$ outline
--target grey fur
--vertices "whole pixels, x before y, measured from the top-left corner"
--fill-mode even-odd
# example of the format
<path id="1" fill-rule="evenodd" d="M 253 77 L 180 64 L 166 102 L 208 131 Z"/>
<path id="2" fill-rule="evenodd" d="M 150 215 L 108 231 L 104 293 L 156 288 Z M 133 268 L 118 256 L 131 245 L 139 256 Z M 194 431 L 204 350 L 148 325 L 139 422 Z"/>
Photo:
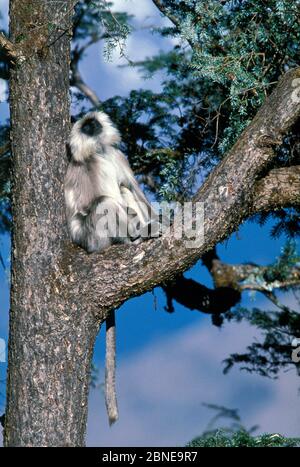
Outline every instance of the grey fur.
<path id="1" fill-rule="evenodd" d="M 67 219 L 70 233 L 73 242 L 79 245 L 89 253 L 106 249 L 114 243 L 138 243 L 149 236 L 149 227 L 158 225 L 158 219 L 140 188 L 124 155 L 114 146 L 121 141 L 119 134 L 107 115 L 101 112 L 91 112 L 86 115 L 73 126 L 70 139 L 71 158 L 65 180 L 65 195 Z M 116 354 L 115 341 L 115 314 L 113 310 L 106 322 L 107 329 L 106 336 L 106 355 L 105 392 L 106 406 L 110 424 L 114 423 L 118 418 L 118 411 L 115 386 L 115 358 Z M 101 221 L 107 223 L 107 237 L 102 235 Z M 121 235 L 113 237 L 114 223 L 118 224 Z"/>
<path id="2" fill-rule="evenodd" d="M 89 252 L 102 251 L 114 243 L 137 243 L 145 237 L 149 237 L 148 224 L 157 222 L 157 217 L 139 186 L 125 157 L 114 145 L 121 140 L 118 131 L 112 124 L 107 115 L 101 112 L 90 112 L 75 124 L 72 130 L 70 139 L 71 157 L 65 180 L 65 195 L 68 225 L 72 241 L 85 249 Z M 107 237 L 103 237 L 103 232 L 96 227 L 104 213 L 108 210 Z M 115 217 L 123 236 L 115 236 L 111 228 L 114 224 Z M 96 127 L 97 134 L 93 134 L 96 123 L 101 126 L 101 131 Z M 82 128 L 91 133 L 89 134 L 83 133 Z"/>

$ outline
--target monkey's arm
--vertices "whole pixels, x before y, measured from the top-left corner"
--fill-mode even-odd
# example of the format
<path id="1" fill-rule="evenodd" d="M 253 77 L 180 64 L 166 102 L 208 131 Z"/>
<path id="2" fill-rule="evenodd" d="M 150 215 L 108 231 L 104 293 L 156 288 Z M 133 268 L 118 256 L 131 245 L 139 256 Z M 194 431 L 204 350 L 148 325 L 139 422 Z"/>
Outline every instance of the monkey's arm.
<path id="1" fill-rule="evenodd" d="M 134 176 L 134 174 L 126 158 L 121 151 L 116 150 L 114 154 L 116 164 L 118 168 L 119 182 L 122 198 L 126 201 L 128 206 L 138 213 L 141 220 L 145 222 L 148 222 L 151 216 L 155 214 L 149 202 L 140 187 Z"/>
<path id="2" fill-rule="evenodd" d="M 119 150 L 115 154 L 117 164 L 120 171 L 120 190 L 123 202 L 129 208 L 131 212 L 136 213 L 135 220 L 132 221 L 130 225 L 133 226 L 137 216 L 140 223 L 140 234 L 143 238 L 156 237 L 163 233 L 163 224 L 167 228 L 169 225 L 169 220 L 161 222 L 160 217 L 149 202 L 136 180 L 128 162 L 124 155 Z"/>
<path id="3" fill-rule="evenodd" d="M 127 185 L 121 185 L 120 189 L 122 198 L 125 205 L 128 209 L 130 215 L 137 215 L 140 221 L 144 224 L 150 221 L 151 213 L 151 207 L 146 198 L 138 195 L 140 194 L 133 188 L 135 187 L 131 183 Z"/>

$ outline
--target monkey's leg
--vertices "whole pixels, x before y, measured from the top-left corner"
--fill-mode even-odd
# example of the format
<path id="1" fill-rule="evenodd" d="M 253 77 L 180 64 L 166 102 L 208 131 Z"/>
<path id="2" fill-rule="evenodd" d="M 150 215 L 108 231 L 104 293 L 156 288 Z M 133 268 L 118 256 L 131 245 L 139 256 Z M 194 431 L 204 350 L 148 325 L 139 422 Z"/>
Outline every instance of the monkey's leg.
<path id="1" fill-rule="evenodd" d="M 131 191 L 127 186 L 121 186 L 120 190 L 124 203 L 127 207 L 128 212 L 134 213 L 134 215 L 129 217 L 129 229 L 136 234 L 132 236 L 138 238 L 138 241 L 133 243 L 139 243 L 147 239 L 160 237 L 163 233 L 163 226 L 159 216 L 151 207 L 147 201 L 142 198 L 136 190 Z"/>
<path id="2" fill-rule="evenodd" d="M 141 223 L 144 224 L 150 221 L 150 216 L 151 212 L 146 203 L 141 200 L 137 199 L 136 198 L 133 192 L 128 188 L 124 186 L 121 186 L 120 189 L 124 204 L 129 212 L 131 212 L 135 214 L 138 218 Z"/>
<path id="3" fill-rule="evenodd" d="M 88 252 L 99 251 L 103 251 L 113 244 L 120 242 L 118 231 L 119 231 L 119 224 L 121 219 L 121 226 L 125 225 L 127 230 L 127 225 L 123 219 L 126 213 L 121 208 L 120 204 L 111 197 L 106 196 L 102 196 L 94 200 L 85 224 L 87 235 L 87 244 L 86 248 Z M 123 242 L 121 238 L 122 243 L 126 243 L 126 238 L 125 238 Z M 124 237 L 126 237 L 126 232 L 125 230 Z"/>
<path id="4" fill-rule="evenodd" d="M 116 334 L 115 317 L 115 313 L 116 312 L 112 311 L 106 320 L 106 346 L 105 379 L 105 395 L 106 407 L 109 420 L 109 424 L 111 425 L 118 420 L 118 411 L 116 391 L 115 385 L 116 363 Z"/>

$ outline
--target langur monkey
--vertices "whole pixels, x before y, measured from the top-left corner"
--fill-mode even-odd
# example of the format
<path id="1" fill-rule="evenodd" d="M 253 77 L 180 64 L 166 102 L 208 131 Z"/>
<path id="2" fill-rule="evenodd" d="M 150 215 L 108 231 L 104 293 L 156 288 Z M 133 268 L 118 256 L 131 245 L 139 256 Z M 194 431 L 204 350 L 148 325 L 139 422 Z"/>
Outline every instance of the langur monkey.
<path id="1" fill-rule="evenodd" d="M 120 143 L 120 136 L 118 131 L 113 125 L 109 117 L 104 112 L 90 112 L 81 119 L 75 123 L 71 131 L 70 144 L 71 156 L 65 180 L 65 200 L 68 225 L 72 241 L 83 248 L 89 253 L 102 251 L 115 243 L 138 244 L 146 238 L 158 236 L 161 232 L 157 214 L 152 210 L 151 206 L 140 188 L 124 155 L 116 146 Z M 106 321 L 106 357 L 105 388 L 106 404 L 110 425 L 118 419 L 118 411 L 115 390 L 115 319 L 113 311 Z"/>

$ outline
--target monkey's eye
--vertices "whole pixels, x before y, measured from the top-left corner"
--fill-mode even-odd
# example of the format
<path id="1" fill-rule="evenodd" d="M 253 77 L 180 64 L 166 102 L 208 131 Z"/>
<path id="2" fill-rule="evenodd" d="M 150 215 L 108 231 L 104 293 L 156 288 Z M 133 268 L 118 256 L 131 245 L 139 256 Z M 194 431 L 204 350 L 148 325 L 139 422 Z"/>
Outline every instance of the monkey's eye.
<path id="1" fill-rule="evenodd" d="M 101 133 L 102 127 L 102 126 L 99 122 L 99 121 L 94 118 L 93 118 L 85 120 L 85 121 L 81 127 L 81 132 L 89 136 L 97 136 Z"/>

